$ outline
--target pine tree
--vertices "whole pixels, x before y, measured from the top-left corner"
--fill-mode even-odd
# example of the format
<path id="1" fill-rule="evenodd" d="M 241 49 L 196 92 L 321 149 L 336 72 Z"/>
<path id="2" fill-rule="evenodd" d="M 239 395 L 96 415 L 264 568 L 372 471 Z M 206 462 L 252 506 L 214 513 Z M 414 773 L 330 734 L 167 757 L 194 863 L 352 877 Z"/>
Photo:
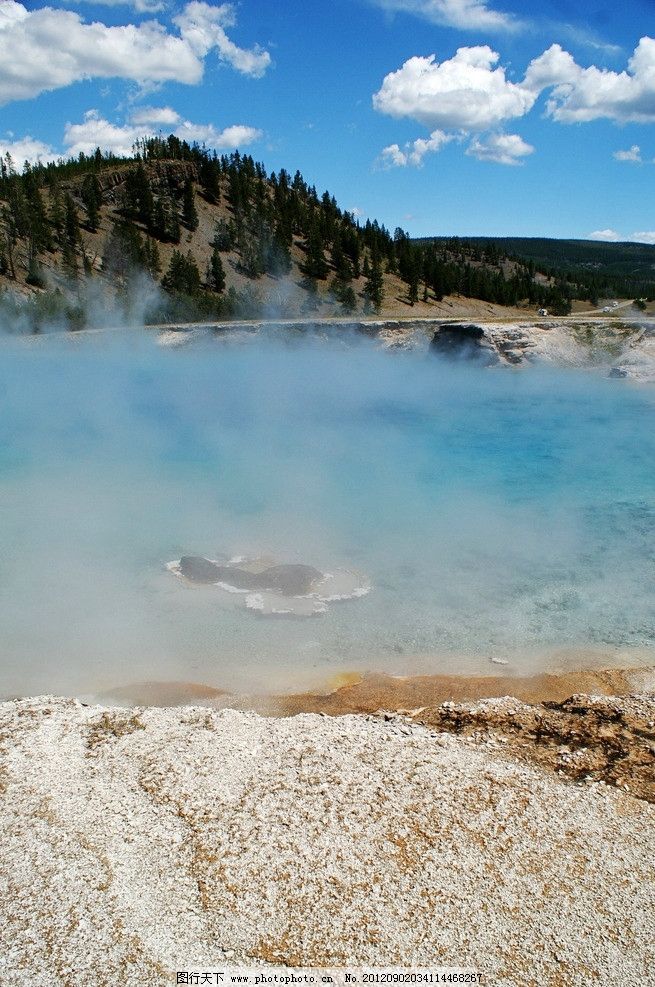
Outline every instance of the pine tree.
<path id="1" fill-rule="evenodd" d="M 205 198 L 211 203 L 215 204 L 220 202 L 220 185 L 219 181 L 220 169 L 219 162 L 213 158 L 211 159 L 203 159 L 199 168 L 199 178 Z"/>
<path id="2" fill-rule="evenodd" d="M 127 172 L 125 179 L 125 203 L 127 212 L 133 217 L 139 220 L 150 230 L 153 224 L 154 199 L 147 174 L 140 161 L 137 168 Z"/>
<path id="3" fill-rule="evenodd" d="M 77 252 L 80 238 L 79 227 L 79 221 L 76 207 L 71 195 L 67 193 L 64 200 L 64 222 L 62 252 L 62 260 L 64 269 L 71 275 L 76 275 L 78 267 L 77 260 Z"/>
<path id="4" fill-rule="evenodd" d="M 45 288 L 45 281 L 42 270 L 35 253 L 31 249 L 30 251 L 28 266 L 28 270 L 26 278 L 26 283 L 32 286 L 41 288 Z"/>
<path id="5" fill-rule="evenodd" d="M 266 271 L 273 276 L 278 277 L 286 275 L 291 271 L 292 263 L 290 247 L 285 233 L 278 224 L 277 229 L 269 241 L 266 260 Z"/>
<path id="6" fill-rule="evenodd" d="M 200 289 L 201 282 L 200 273 L 193 257 L 190 252 L 184 257 L 180 251 L 174 250 L 167 273 L 162 280 L 162 286 L 169 292 L 175 294 L 183 294 L 191 296 L 197 295 Z"/>
<path id="7" fill-rule="evenodd" d="M 30 249 L 36 253 L 52 249 L 52 237 L 45 206 L 37 178 L 33 171 L 27 170 L 23 177 L 23 185 L 25 196 L 26 217 L 28 226 L 28 233 L 31 242 Z"/>
<path id="8" fill-rule="evenodd" d="M 313 224 L 306 241 L 306 259 L 302 266 L 302 270 L 306 277 L 313 280 L 323 280 L 327 277 L 328 271 L 328 266 L 324 256 L 322 239 L 317 223 Z"/>
<path id="9" fill-rule="evenodd" d="M 227 252 L 233 249 L 235 236 L 234 228 L 232 224 L 221 218 L 216 223 L 213 238 L 210 245 L 220 251 Z"/>
<path id="10" fill-rule="evenodd" d="M 64 227 L 65 215 L 63 201 L 59 184 L 53 181 L 50 188 L 50 198 L 49 221 L 57 237 L 61 239 Z"/>
<path id="11" fill-rule="evenodd" d="M 158 246 L 156 240 L 147 237 L 143 246 L 143 251 L 144 263 L 147 270 L 154 278 L 161 272 L 161 264 Z"/>
<path id="12" fill-rule="evenodd" d="M 197 211 L 195 205 L 195 198 L 193 184 L 188 178 L 184 186 L 182 211 L 183 221 L 189 230 L 194 231 L 197 229 L 199 223 Z"/>
<path id="13" fill-rule="evenodd" d="M 219 250 L 215 245 L 208 265 L 206 282 L 209 288 L 213 291 L 219 294 L 225 290 L 226 282 L 225 272 L 223 266 Z"/>
<path id="14" fill-rule="evenodd" d="M 351 284 L 338 281 L 335 284 L 335 295 L 339 303 L 344 314 L 350 314 L 355 311 L 357 304 L 355 292 Z"/>
<path id="15" fill-rule="evenodd" d="M 81 197 L 87 213 L 87 227 L 93 232 L 97 231 L 99 219 L 99 211 L 102 200 L 102 195 L 99 183 L 94 172 L 85 176 L 81 189 Z"/>
<path id="16" fill-rule="evenodd" d="M 377 247 L 374 245 L 371 254 L 371 260 L 369 274 L 364 287 L 364 292 L 368 303 L 373 307 L 376 312 L 379 312 L 383 300 L 384 292 L 383 288 L 384 284 L 382 271 L 381 260 Z"/>
<path id="17" fill-rule="evenodd" d="M 146 261 L 146 253 L 141 235 L 137 227 L 131 220 L 124 219 L 115 221 L 104 250 L 103 263 L 103 268 L 111 273 L 116 278 L 124 282 L 129 280 L 135 272 L 143 268 Z"/>

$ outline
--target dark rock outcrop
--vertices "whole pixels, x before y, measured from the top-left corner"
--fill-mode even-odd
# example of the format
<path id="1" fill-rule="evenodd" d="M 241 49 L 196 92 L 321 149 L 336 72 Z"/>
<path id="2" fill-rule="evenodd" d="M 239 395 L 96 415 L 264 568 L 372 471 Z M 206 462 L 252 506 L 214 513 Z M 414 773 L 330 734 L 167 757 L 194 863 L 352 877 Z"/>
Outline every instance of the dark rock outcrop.
<path id="1" fill-rule="evenodd" d="M 438 354 L 449 358 L 471 360 L 480 363 L 484 366 L 491 366 L 499 363 L 499 357 L 494 347 L 487 338 L 483 327 L 473 324 L 447 324 L 442 326 L 436 331 L 431 344 L 431 349 Z"/>
<path id="2" fill-rule="evenodd" d="M 285 596 L 296 596 L 308 593 L 316 581 L 322 578 L 322 573 L 310 566 L 299 564 L 285 564 L 272 566 L 259 573 L 254 573 L 235 566 L 220 565 L 202 557 L 186 556 L 180 559 L 179 570 L 181 575 L 193 582 L 207 584 L 222 582 L 241 590 L 275 592 Z"/>

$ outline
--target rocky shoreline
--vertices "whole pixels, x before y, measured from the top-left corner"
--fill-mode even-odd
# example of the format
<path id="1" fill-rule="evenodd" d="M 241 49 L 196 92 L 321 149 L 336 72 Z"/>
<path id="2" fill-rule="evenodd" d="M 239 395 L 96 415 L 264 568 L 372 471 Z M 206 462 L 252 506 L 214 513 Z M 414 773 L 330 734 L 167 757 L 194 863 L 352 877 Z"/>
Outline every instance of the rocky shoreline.
<path id="1" fill-rule="evenodd" d="M 291 335 L 351 333 L 376 339 L 384 347 L 434 352 L 449 358 L 473 360 L 485 366 L 523 366 L 541 363 L 574 368 L 592 368 L 608 376 L 650 383 L 655 382 L 655 319 L 623 317 L 617 313 L 612 318 L 581 316 L 504 321 L 437 319 L 341 319 L 269 320 L 146 327 L 160 332 L 159 340 L 162 345 L 175 346 L 190 342 L 199 335 L 209 333 L 221 337 L 242 339 L 253 335 L 284 332 Z"/>
<path id="2" fill-rule="evenodd" d="M 116 709 L 45 696 L 0 705 L 0 758 L 3 888 L 0 904 L 0 938 L 4 944 L 2 982 L 10 987 L 129 982 L 151 985 L 174 983 L 174 970 L 200 965 L 469 965 L 496 986 L 562 982 L 569 985 L 646 983 L 655 965 L 655 898 L 652 882 L 655 824 L 653 800 L 655 697 L 644 694 L 623 697 L 575 696 L 562 703 L 529 704 L 508 697 L 367 714 L 264 717 L 257 713 L 201 706 Z"/>

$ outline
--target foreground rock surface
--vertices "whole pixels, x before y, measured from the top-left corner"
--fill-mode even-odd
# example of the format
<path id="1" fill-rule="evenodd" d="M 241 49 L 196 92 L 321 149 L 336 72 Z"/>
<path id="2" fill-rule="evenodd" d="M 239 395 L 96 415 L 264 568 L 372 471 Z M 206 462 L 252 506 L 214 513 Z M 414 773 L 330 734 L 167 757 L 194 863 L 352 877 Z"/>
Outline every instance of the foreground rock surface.
<path id="1" fill-rule="evenodd" d="M 173 983 L 175 969 L 226 964 L 464 964 L 480 968 L 492 984 L 565 983 L 569 985 L 647 983 L 655 966 L 655 922 L 652 880 L 655 810 L 648 802 L 603 785 L 577 784 L 505 757 L 502 744 L 492 738 L 454 736 L 404 719 L 360 716 L 267 719 L 253 713 L 190 707 L 171 709 L 110 709 L 44 697 L 1 705 L 2 854 L 0 916 L 4 985 Z"/>

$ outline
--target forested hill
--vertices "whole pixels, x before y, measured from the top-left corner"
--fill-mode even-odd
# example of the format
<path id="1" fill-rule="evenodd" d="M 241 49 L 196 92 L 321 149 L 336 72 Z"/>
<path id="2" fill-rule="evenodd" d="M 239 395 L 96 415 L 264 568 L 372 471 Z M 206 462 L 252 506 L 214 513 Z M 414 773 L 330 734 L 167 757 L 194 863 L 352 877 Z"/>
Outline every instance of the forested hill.
<path id="1" fill-rule="evenodd" d="M 88 298 L 112 295 L 125 307 L 136 297 L 147 321 L 240 317 L 356 314 L 442 316 L 462 301 L 487 304 L 487 314 L 499 314 L 491 306 L 547 307 L 552 313 L 566 313 L 575 299 L 595 300 L 600 289 L 605 294 L 652 295 L 655 285 L 648 279 L 639 284 L 579 269 L 551 268 L 495 244 L 457 240 L 414 241 L 401 228 L 391 233 L 375 221 L 359 222 L 327 192 L 321 194 L 298 173 L 270 172 L 248 155 L 222 155 L 172 137 L 138 141 L 133 158 L 121 158 L 101 152 L 55 163 L 17 168 L 8 156 L 0 165 L 0 318 L 12 309 L 23 315 L 23 323 L 34 329 L 59 319 L 78 328 L 87 322 Z"/>
<path id="2" fill-rule="evenodd" d="M 501 237 L 471 237 L 464 238 L 434 238 L 434 243 L 454 250 L 457 243 L 464 243 L 467 250 L 476 252 L 483 258 L 504 257 L 520 263 L 531 263 L 535 271 L 547 277 L 562 277 L 590 287 L 589 295 L 609 296 L 630 297 L 652 296 L 655 291 L 655 245 L 630 242 L 615 242 L 584 240 L 567 240 L 540 238 Z M 426 243 L 431 242 L 425 239 L 417 242 Z"/>

